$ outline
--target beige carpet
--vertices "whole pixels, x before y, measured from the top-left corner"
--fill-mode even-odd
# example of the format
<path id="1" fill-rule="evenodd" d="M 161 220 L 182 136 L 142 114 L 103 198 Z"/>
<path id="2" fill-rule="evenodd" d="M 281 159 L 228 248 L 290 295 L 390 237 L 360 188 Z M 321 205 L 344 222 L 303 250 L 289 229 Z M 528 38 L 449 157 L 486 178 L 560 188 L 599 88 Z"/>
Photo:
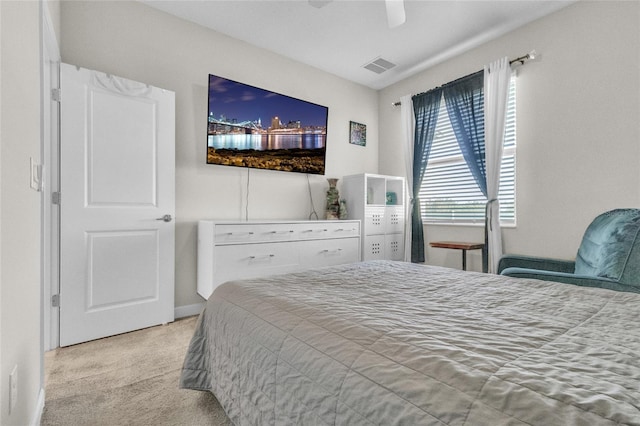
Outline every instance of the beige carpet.
<path id="1" fill-rule="evenodd" d="M 45 407 L 41 425 L 112 425 L 232 425 L 212 393 L 178 389 L 179 375 L 185 353 L 195 326 L 196 316 L 163 326 L 159 326 L 56 350 L 45 353 Z"/>

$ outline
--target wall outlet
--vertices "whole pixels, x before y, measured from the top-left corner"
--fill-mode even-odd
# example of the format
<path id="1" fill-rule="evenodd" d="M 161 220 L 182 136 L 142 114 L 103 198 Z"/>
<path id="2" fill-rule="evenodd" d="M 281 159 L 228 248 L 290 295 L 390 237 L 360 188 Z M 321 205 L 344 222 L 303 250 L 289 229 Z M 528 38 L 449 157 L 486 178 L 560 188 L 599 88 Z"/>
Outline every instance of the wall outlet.
<path id="1" fill-rule="evenodd" d="M 18 401 L 18 367 L 16 363 L 10 375 L 10 398 L 9 415 L 14 411 Z"/>

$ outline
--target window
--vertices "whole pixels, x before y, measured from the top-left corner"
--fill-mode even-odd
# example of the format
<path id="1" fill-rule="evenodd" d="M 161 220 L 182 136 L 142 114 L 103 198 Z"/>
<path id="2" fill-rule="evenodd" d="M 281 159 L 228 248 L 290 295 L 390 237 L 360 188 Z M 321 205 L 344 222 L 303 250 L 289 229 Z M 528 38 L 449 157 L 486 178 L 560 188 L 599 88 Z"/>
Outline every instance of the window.
<path id="1" fill-rule="evenodd" d="M 426 171 L 419 193 L 421 204 L 422 218 L 425 223 L 484 223 L 486 198 L 479 189 L 463 157 L 451 125 L 443 97 L 441 103 L 434 138 Z M 515 78 L 511 77 L 505 127 L 505 137 L 502 161 L 499 194 L 501 224 L 515 224 L 515 166 L 516 144 L 516 89 Z"/>

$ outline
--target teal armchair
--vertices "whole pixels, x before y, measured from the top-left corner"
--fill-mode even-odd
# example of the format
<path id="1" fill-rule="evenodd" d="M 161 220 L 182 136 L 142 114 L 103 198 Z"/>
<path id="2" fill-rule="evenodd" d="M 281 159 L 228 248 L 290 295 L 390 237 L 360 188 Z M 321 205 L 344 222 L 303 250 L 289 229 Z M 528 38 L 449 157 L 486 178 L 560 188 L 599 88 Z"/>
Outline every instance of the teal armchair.
<path id="1" fill-rule="evenodd" d="M 570 261 L 515 255 L 504 255 L 499 262 L 498 269 L 499 274 L 513 277 L 538 279 L 591 287 L 597 287 L 620 291 L 640 293 L 640 209 L 617 209 L 602 214 L 595 218 L 585 232 L 575 260 Z"/>

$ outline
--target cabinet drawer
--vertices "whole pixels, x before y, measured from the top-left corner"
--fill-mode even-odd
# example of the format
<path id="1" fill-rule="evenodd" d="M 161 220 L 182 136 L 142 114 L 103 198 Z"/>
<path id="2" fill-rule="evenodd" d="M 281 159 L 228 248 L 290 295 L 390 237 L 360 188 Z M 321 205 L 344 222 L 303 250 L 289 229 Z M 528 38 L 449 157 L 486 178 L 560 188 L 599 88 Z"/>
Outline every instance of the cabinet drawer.
<path id="1" fill-rule="evenodd" d="M 385 206 L 378 207 L 368 206 L 365 211 L 364 225 L 365 233 L 368 235 L 384 234 L 385 230 Z"/>
<path id="2" fill-rule="evenodd" d="M 297 233 L 294 224 L 250 224 L 245 225 L 241 224 L 222 224 L 215 227 L 214 239 L 216 244 L 256 242 L 282 241 L 294 239 Z"/>
<path id="3" fill-rule="evenodd" d="M 331 239 L 299 242 L 301 266 L 306 267 L 315 267 L 335 265 L 347 263 L 351 263 L 359 261 L 359 238 L 345 238 L 341 239 Z"/>
<path id="4" fill-rule="evenodd" d="M 294 270 L 299 262 L 299 255 L 294 244 L 280 243 L 265 243 L 261 244 L 235 245 L 216 246 L 214 253 L 215 270 L 213 279 L 216 284 L 231 280 L 255 277 Z"/>
<path id="5" fill-rule="evenodd" d="M 329 223 L 325 225 L 326 233 L 325 238 L 337 238 L 352 237 L 356 237 L 360 235 L 360 226 L 359 222 L 349 221 L 336 221 L 333 223 Z"/>
<path id="6" fill-rule="evenodd" d="M 373 236 L 365 236 L 363 240 L 363 260 L 377 260 L 385 258 L 385 235 L 375 235 Z"/>
<path id="7" fill-rule="evenodd" d="M 404 232 L 405 217 L 404 216 L 404 208 L 401 206 L 387 206 L 385 209 L 385 232 L 388 233 Z"/>
<path id="8" fill-rule="evenodd" d="M 329 233 L 329 224 L 325 222 L 314 223 L 313 221 L 303 224 L 298 227 L 298 237 L 304 240 L 309 239 L 326 238 Z"/>
<path id="9" fill-rule="evenodd" d="M 222 224 L 220 225 L 215 225 L 213 238 L 216 244 L 223 243 L 246 242 L 252 242 L 256 241 L 256 237 L 254 227 L 238 224 Z"/>
<path id="10" fill-rule="evenodd" d="M 396 234 L 389 234 L 385 235 L 385 258 L 392 260 L 404 260 L 404 236 L 401 232 Z"/>
<path id="11" fill-rule="evenodd" d="M 285 224 L 275 224 L 253 225 L 256 241 L 280 241 L 291 240 L 297 237 L 297 230 L 295 225 L 283 223 Z"/>
<path id="12" fill-rule="evenodd" d="M 336 220 L 330 222 L 312 223 L 314 222 L 306 223 L 299 227 L 298 238 L 302 240 L 336 238 L 355 237 L 360 235 L 360 223 L 357 221 L 346 221 Z"/>

